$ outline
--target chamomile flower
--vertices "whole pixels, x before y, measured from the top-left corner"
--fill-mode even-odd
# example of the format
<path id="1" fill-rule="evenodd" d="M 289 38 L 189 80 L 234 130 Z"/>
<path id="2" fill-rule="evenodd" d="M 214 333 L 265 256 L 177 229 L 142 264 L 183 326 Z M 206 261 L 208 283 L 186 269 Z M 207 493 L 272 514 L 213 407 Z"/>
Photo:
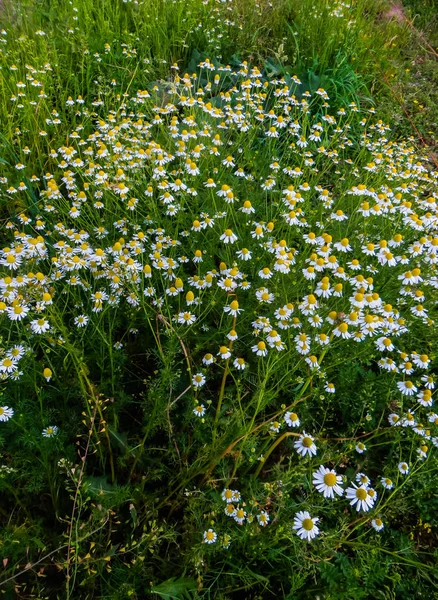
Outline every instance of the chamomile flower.
<path id="1" fill-rule="evenodd" d="M 270 520 L 270 518 L 269 514 L 265 511 L 261 511 L 261 512 L 257 517 L 258 521 L 260 526 L 264 527 L 267 526 Z"/>
<path id="2" fill-rule="evenodd" d="M 345 490 L 346 497 L 350 502 L 350 506 L 356 506 L 356 510 L 359 512 L 360 511 L 368 512 L 373 506 L 375 501 L 375 497 L 373 493 L 370 494 L 370 489 L 362 485 L 358 488 L 355 484 L 351 484 L 353 485 Z"/>
<path id="3" fill-rule="evenodd" d="M 408 474 L 409 472 L 409 467 L 408 463 L 404 462 L 400 462 L 398 465 L 398 469 L 401 474 L 404 475 Z"/>
<path id="4" fill-rule="evenodd" d="M 182 312 L 178 314 L 177 318 L 177 322 L 180 324 L 191 325 L 196 321 L 196 315 L 195 315 L 188 311 L 184 312 Z"/>
<path id="5" fill-rule="evenodd" d="M 397 387 L 402 394 L 406 396 L 412 396 L 418 389 L 414 384 L 412 381 L 406 380 L 408 381 L 403 381 L 397 382 Z"/>
<path id="6" fill-rule="evenodd" d="M 387 477 L 382 477 L 380 480 L 381 485 L 386 489 L 389 490 L 393 489 L 394 485 L 393 481 L 389 478 Z"/>
<path id="7" fill-rule="evenodd" d="M 382 520 L 380 518 L 376 517 L 371 522 L 372 527 L 378 532 L 379 532 L 384 528 L 384 524 Z"/>
<path id="8" fill-rule="evenodd" d="M 74 322 L 77 327 L 82 328 L 86 327 L 88 323 L 89 319 L 89 317 L 85 315 L 79 315 L 75 317 Z"/>
<path id="9" fill-rule="evenodd" d="M 210 353 L 206 353 L 208 354 L 205 354 L 202 360 L 202 363 L 207 366 L 213 363 L 214 362 L 214 358 L 212 354 Z"/>
<path id="10" fill-rule="evenodd" d="M 252 351 L 258 356 L 264 357 L 267 356 L 268 352 L 265 341 L 259 341 L 258 343 L 252 346 Z"/>
<path id="11" fill-rule="evenodd" d="M 233 490 L 229 489 L 230 488 L 225 488 L 222 492 L 221 496 L 222 500 L 228 503 L 229 503 L 233 502 L 233 498 L 234 494 Z"/>
<path id="12" fill-rule="evenodd" d="M 231 353 L 230 349 L 226 346 L 221 346 L 219 350 L 218 355 L 221 359 L 225 360 L 231 357 Z"/>
<path id="13" fill-rule="evenodd" d="M 242 371 L 246 369 L 247 365 L 247 364 L 243 358 L 237 357 L 233 362 L 233 364 L 235 368 Z"/>
<path id="14" fill-rule="evenodd" d="M 231 229 L 226 229 L 224 233 L 220 236 L 220 240 L 224 242 L 226 244 L 232 244 L 236 242 L 238 238 L 233 232 Z"/>
<path id="15" fill-rule="evenodd" d="M 294 444 L 294 447 L 300 456 L 304 457 L 307 455 L 312 456 L 317 454 L 317 448 L 314 442 L 314 438 L 304 432 Z"/>
<path id="16" fill-rule="evenodd" d="M 355 449 L 359 454 L 363 454 L 367 449 L 364 443 L 360 442 L 359 441 L 356 445 Z"/>
<path id="17" fill-rule="evenodd" d="M 344 491 L 340 484 L 342 483 L 342 476 L 338 475 L 335 470 L 326 468 L 322 466 L 317 471 L 313 473 L 313 483 L 318 491 L 323 494 L 324 497 L 333 499 L 335 494 L 342 496 Z"/>
<path id="18" fill-rule="evenodd" d="M 401 425 L 401 421 L 400 416 L 395 413 L 391 413 L 388 417 L 388 420 L 391 426 L 397 426 Z"/>
<path id="19" fill-rule="evenodd" d="M 240 525 L 242 525 L 244 522 L 247 515 L 246 511 L 242 508 L 237 508 L 234 515 L 233 516 L 234 520 Z"/>
<path id="20" fill-rule="evenodd" d="M 241 500 L 241 495 L 239 491 L 237 490 L 233 490 L 232 492 L 232 496 L 233 502 L 239 503 Z"/>
<path id="21" fill-rule="evenodd" d="M 203 417 L 205 414 L 206 410 L 204 405 L 202 404 L 198 404 L 193 410 L 194 415 L 198 417 Z"/>
<path id="22" fill-rule="evenodd" d="M 319 520 L 319 518 L 311 517 L 309 512 L 305 511 L 301 511 L 296 514 L 294 519 L 293 528 L 301 539 L 309 541 L 309 542 L 319 535 L 319 529 L 316 524 Z"/>
<path id="23" fill-rule="evenodd" d="M 370 479 L 369 478 L 366 474 L 359 472 L 356 476 L 356 481 L 361 485 L 367 488 L 370 487 L 371 483 Z"/>
<path id="24" fill-rule="evenodd" d="M 46 380 L 48 383 L 52 377 L 53 374 L 51 369 L 49 368 L 44 368 L 43 372 L 43 376 Z"/>
<path id="25" fill-rule="evenodd" d="M 415 353 L 412 356 L 413 363 L 418 367 L 423 369 L 427 369 L 429 367 L 430 361 L 430 360 L 429 356 L 425 354 L 419 355 Z M 423 381 L 427 380 L 427 376 L 423 376 L 421 381 Z"/>
<path id="26" fill-rule="evenodd" d="M 13 417 L 14 411 L 13 409 L 7 406 L 0 406 L 0 422 L 6 422 Z"/>
<path id="27" fill-rule="evenodd" d="M 423 459 L 427 458 L 428 446 L 424 444 L 423 443 L 416 451 L 418 456 L 420 460 L 425 460 Z"/>
<path id="28" fill-rule="evenodd" d="M 0 373 L 4 373 L 8 374 L 13 372 L 16 370 L 17 366 L 17 361 L 13 358 L 9 356 L 6 357 L 0 360 Z"/>
<path id="29" fill-rule="evenodd" d="M 46 319 L 42 318 L 38 319 L 36 319 L 30 322 L 30 326 L 33 333 L 40 334 L 45 333 L 50 330 L 50 324 Z"/>
<path id="30" fill-rule="evenodd" d="M 58 434 L 59 430 L 57 426 L 49 426 L 44 429 L 43 429 L 42 433 L 43 437 L 50 438 L 55 436 Z"/>
<path id="31" fill-rule="evenodd" d="M 204 386 L 206 382 L 206 380 L 205 376 L 201 373 L 196 373 L 192 378 L 192 385 L 196 388 L 200 388 Z"/>
<path id="32" fill-rule="evenodd" d="M 237 252 L 237 254 L 238 258 L 244 261 L 250 261 L 252 258 L 252 253 L 249 249 L 245 248 L 243 248 Z"/>
<path id="33" fill-rule="evenodd" d="M 270 431 L 274 431 L 272 432 L 277 433 L 280 431 L 281 423 L 277 421 L 273 421 L 271 424 L 270 429 Z"/>
<path id="34" fill-rule="evenodd" d="M 275 297 L 273 293 L 269 292 L 270 291 L 266 288 L 262 287 L 263 288 L 259 288 L 256 292 L 256 296 L 257 300 L 261 303 L 265 303 L 270 304 L 273 302 Z"/>
<path id="35" fill-rule="evenodd" d="M 204 543 L 208 544 L 212 544 L 216 542 L 217 540 L 217 535 L 214 531 L 214 530 L 211 528 L 204 532 L 203 537 Z"/>
<path id="36" fill-rule="evenodd" d="M 230 304 L 230 305 L 224 307 L 224 312 L 234 317 L 238 317 L 236 316 L 244 310 L 240 308 L 239 307 L 239 303 L 237 300 L 233 300 Z"/>
<path id="37" fill-rule="evenodd" d="M 288 412 L 290 411 L 286 412 L 284 416 L 284 420 L 287 425 L 291 427 L 299 427 L 300 423 L 300 420 L 298 416 L 295 412 Z"/>

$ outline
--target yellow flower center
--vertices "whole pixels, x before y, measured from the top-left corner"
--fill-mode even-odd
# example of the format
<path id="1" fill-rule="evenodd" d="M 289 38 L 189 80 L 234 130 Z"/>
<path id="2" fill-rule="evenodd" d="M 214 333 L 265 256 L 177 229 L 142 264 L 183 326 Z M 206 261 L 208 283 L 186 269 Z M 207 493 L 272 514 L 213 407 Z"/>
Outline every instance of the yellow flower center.
<path id="1" fill-rule="evenodd" d="M 302 521 L 302 526 L 306 531 L 310 531 L 313 529 L 314 523 L 313 525 L 313 520 L 309 518 L 307 518 Z"/>
<path id="2" fill-rule="evenodd" d="M 360 501 L 364 501 L 366 499 L 367 495 L 367 490 L 362 488 L 358 488 L 356 492 L 356 496 Z"/>
<path id="3" fill-rule="evenodd" d="M 327 486 L 332 487 L 337 483 L 337 478 L 335 474 L 331 473 L 327 473 L 324 477 L 324 482 Z"/>
<path id="4" fill-rule="evenodd" d="M 312 446 L 313 442 L 312 438 L 308 437 L 304 437 L 302 440 L 302 445 L 307 448 L 309 448 Z"/>

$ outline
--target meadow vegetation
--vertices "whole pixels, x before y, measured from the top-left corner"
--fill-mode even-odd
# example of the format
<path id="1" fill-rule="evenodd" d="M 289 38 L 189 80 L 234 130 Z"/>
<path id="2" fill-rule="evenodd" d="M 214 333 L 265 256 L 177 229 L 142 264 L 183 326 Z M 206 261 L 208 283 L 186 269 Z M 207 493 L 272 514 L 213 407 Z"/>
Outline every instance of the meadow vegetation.
<path id="1" fill-rule="evenodd" d="M 115 0 L 24 0 L 2 3 L 0 10 L 0 208 L 2 244 L 0 254 L 0 588 L 4 598 L 167 598 L 305 598 L 344 599 L 435 597 L 437 590 L 437 474 L 438 418 L 436 407 L 438 265 L 437 64 L 437 12 L 432 2 L 293 0 L 153 0 L 138 2 Z"/>

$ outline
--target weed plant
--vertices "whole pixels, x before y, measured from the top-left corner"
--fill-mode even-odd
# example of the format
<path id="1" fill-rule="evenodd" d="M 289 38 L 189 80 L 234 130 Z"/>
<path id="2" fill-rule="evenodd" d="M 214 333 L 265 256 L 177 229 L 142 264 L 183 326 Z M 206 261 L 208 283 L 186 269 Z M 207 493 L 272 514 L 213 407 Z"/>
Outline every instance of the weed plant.
<path id="1" fill-rule="evenodd" d="M 428 153 L 417 150 L 415 138 L 397 139 L 373 106 L 361 74 L 351 68 L 353 40 L 360 37 L 351 12 L 368 24 L 360 5 L 321 2 L 309 18 L 307 55 L 294 56 L 297 72 L 286 65 L 287 42 L 268 60 L 240 59 L 235 51 L 252 36 L 272 35 L 278 43 L 284 27 L 295 29 L 293 20 L 280 24 L 281 10 L 305 18 L 292 2 L 254 7 L 243 2 L 210 3 L 101 3 L 29 5 L 29 21 L 22 20 L 24 5 L 11 7 L 21 39 L 2 32 L 3 133 L 0 183 L 4 221 L 0 259 L 0 325 L 1 347 L 0 458 L 2 582 L 6 597 L 67 598 L 397 598 L 436 594 L 436 493 L 438 416 L 435 412 L 438 265 L 438 173 Z M 44 26 L 62 28 L 72 39 L 64 45 L 44 33 Z M 320 50 L 324 20 L 336 42 Z M 212 28 L 198 27 L 199 20 L 213 17 Z M 268 13 L 264 27 L 255 23 Z"/>

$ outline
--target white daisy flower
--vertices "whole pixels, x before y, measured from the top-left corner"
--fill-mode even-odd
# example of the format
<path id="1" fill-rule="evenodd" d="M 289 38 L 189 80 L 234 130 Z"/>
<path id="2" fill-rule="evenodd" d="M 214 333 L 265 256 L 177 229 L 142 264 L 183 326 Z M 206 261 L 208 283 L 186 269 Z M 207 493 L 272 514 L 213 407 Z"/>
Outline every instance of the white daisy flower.
<path id="1" fill-rule="evenodd" d="M 231 353 L 228 347 L 224 346 L 221 346 L 218 353 L 218 356 L 225 360 L 231 357 Z"/>
<path id="2" fill-rule="evenodd" d="M 317 472 L 313 472 L 313 483 L 318 491 L 323 494 L 325 498 L 334 498 L 335 493 L 341 497 L 343 494 L 343 490 L 340 485 L 342 482 L 342 476 L 338 475 L 333 469 L 331 470 L 321 465 Z"/>
<path id="3" fill-rule="evenodd" d="M 89 318 L 88 316 L 84 315 L 78 315 L 74 320 L 75 325 L 80 328 L 84 327 L 88 324 Z"/>
<path id="4" fill-rule="evenodd" d="M 213 529 L 208 529 L 208 530 L 204 532 L 203 536 L 204 542 L 208 544 L 212 544 L 216 542 L 217 538 L 217 534 L 215 533 Z"/>
<path id="5" fill-rule="evenodd" d="M 229 489 L 230 488 L 225 488 L 222 492 L 221 496 L 222 500 L 228 503 L 234 502 L 233 501 L 233 496 L 234 494 L 233 490 Z"/>
<path id="6" fill-rule="evenodd" d="M 358 512 L 362 510 L 367 512 L 373 507 L 375 499 L 375 494 L 369 494 L 370 490 L 364 486 L 357 487 L 354 483 L 352 486 L 346 489 L 346 495 L 347 499 L 351 500 L 349 505 L 353 506 L 356 505 L 356 509 Z"/>
<path id="7" fill-rule="evenodd" d="M 47 428 L 43 429 L 42 433 L 43 437 L 49 438 L 52 437 L 56 436 L 58 434 L 59 430 L 57 426 L 48 426 Z"/>
<path id="8" fill-rule="evenodd" d="M 180 312 L 177 317 L 177 321 L 179 324 L 192 325 L 196 320 L 196 316 L 193 314 L 189 312 Z"/>
<path id="9" fill-rule="evenodd" d="M 199 405 L 198 405 L 193 409 L 193 413 L 198 417 L 203 417 L 206 411 L 205 406 L 201 404 Z"/>
<path id="10" fill-rule="evenodd" d="M 387 477 L 382 477 L 380 480 L 381 485 L 386 489 L 389 490 L 393 489 L 394 485 L 393 481 L 389 478 Z"/>
<path id="11" fill-rule="evenodd" d="M 378 532 L 380 532 L 384 527 L 384 525 L 381 519 L 377 517 L 378 518 L 373 519 L 371 522 L 372 527 Z"/>
<path id="12" fill-rule="evenodd" d="M 242 525 L 245 519 L 247 514 L 244 510 L 243 508 L 237 508 L 234 515 L 234 520 L 240 525 Z"/>
<path id="13" fill-rule="evenodd" d="M 231 229 L 226 229 L 224 233 L 220 236 L 220 240 L 227 244 L 229 243 L 232 244 L 237 241 L 238 237 L 235 235 Z"/>
<path id="14" fill-rule="evenodd" d="M 270 519 L 269 514 L 265 511 L 261 511 L 261 512 L 257 517 L 258 521 L 260 526 L 264 527 L 265 526 L 269 523 Z"/>
<path id="15" fill-rule="evenodd" d="M 13 409 L 7 406 L 0 406 L 0 422 L 6 422 L 13 417 L 14 411 Z"/>
<path id="16" fill-rule="evenodd" d="M 266 347 L 266 343 L 263 341 L 259 341 L 256 345 L 252 346 L 252 351 L 258 356 L 265 356 L 269 353 Z"/>
<path id="17" fill-rule="evenodd" d="M 413 383 L 412 381 L 400 381 L 402 382 L 397 382 L 397 386 L 400 392 L 404 395 L 409 396 L 414 395 L 415 392 L 417 392 L 417 388 Z"/>
<path id="18" fill-rule="evenodd" d="M 361 485 L 367 488 L 369 488 L 371 484 L 371 480 L 369 478 L 366 474 L 359 472 L 356 476 L 356 481 Z"/>
<path id="19" fill-rule="evenodd" d="M 312 518 L 308 511 L 299 511 L 295 516 L 294 521 L 293 528 L 301 539 L 309 541 L 313 540 L 319 533 L 319 529 L 316 525 L 320 518 Z"/>
<path id="20" fill-rule="evenodd" d="M 36 319 L 31 321 L 30 324 L 31 329 L 33 333 L 40 334 L 44 333 L 50 330 L 50 326 L 49 322 L 45 319 L 43 318 L 39 318 L 41 319 Z"/>
<path id="21" fill-rule="evenodd" d="M 286 412 L 284 416 L 284 420 L 288 426 L 293 427 L 299 427 L 300 423 L 300 420 L 297 414 L 293 412 Z"/>
<path id="22" fill-rule="evenodd" d="M 192 378 L 192 383 L 195 388 L 200 388 L 205 384 L 206 380 L 205 376 L 201 373 L 196 373 Z"/>
<path id="23" fill-rule="evenodd" d="M 7 373 L 7 374 L 11 373 L 15 371 L 17 367 L 17 362 L 14 358 L 7 356 L 7 357 L 2 359 L 0 362 L 0 373 Z"/>
<path id="24" fill-rule="evenodd" d="M 212 354 L 210 353 L 206 353 L 208 354 L 205 354 L 202 360 L 202 363 L 205 365 L 209 365 L 213 363 L 214 362 L 214 358 Z"/>
<path id="25" fill-rule="evenodd" d="M 405 462 L 400 462 L 398 465 L 398 469 L 401 474 L 405 475 L 409 473 L 409 465 Z"/>
<path id="26" fill-rule="evenodd" d="M 355 447 L 356 451 L 360 454 L 362 454 L 367 450 L 366 446 L 362 442 L 358 442 Z"/>
<path id="27" fill-rule="evenodd" d="M 304 457 L 307 455 L 312 456 L 317 454 L 317 448 L 314 442 L 314 438 L 304 432 L 294 444 L 295 448 L 300 455 Z"/>

